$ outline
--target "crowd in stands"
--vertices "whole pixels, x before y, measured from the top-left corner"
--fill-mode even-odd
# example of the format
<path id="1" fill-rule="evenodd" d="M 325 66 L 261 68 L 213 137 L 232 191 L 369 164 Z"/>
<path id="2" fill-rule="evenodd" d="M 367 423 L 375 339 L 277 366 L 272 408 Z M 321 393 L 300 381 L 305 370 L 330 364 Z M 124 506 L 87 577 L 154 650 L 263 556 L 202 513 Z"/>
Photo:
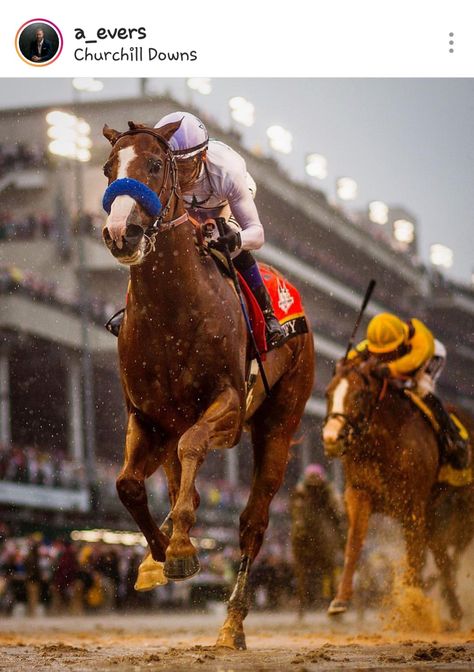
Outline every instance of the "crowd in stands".
<path id="1" fill-rule="evenodd" d="M 15 445 L 7 446 L 0 445 L 0 481 L 5 481 L 25 484 L 74 489 L 82 488 L 84 481 L 83 466 L 67 459 L 63 452 L 57 449 L 53 452 L 34 445 L 24 446 Z"/>
<path id="2" fill-rule="evenodd" d="M 200 550 L 201 573 L 185 584 L 172 582 L 155 591 L 139 593 L 134 590 L 138 567 L 147 551 L 143 546 L 80 542 L 72 541 L 70 537 L 46 539 L 39 532 L 27 537 L 14 538 L 7 536 L 0 542 L 0 612 L 9 615 L 55 615 L 65 614 L 78 615 L 100 611 L 148 609 L 153 606 L 159 609 L 179 607 L 204 609 L 216 602 L 223 602 L 230 594 L 238 568 L 240 552 L 236 546 L 219 546 L 212 550 Z M 286 559 L 284 549 L 273 544 L 259 558 L 252 574 L 252 584 L 255 606 L 265 609 L 286 606 L 293 592 L 293 576 L 290 560 Z"/>
<path id="3" fill-rule="evenodd" d="M 13 170 L 38 168 L 45 165 L 47 161 L 47 155 L 44 147 L 36 143 L 27 144 L 22 142 L 4 142 L 0 144 L 0 179 L 9 171 Z"/>
<path id="4" fill-rule="evenodd" d="M 25 295 L 34 300 L 56 306 L 62 310 L 68 310 L 73 314 L 78 315 L 81 309 L 78 296 L 66 293 L 57 283 L 45 280 L 31 272 L 25 271 L 14 265 L 0 267 L 0 294 L 8 294 L 19 293 Z M 97 296 L 91 296 L 88 306 L 88 312 L 90 319 L 98 324 L 103 325 L 118 308 L 111 303 L 102 301 Z"/>
<path id="5" fill-rule="evenodd" d="M 45 212 L 39 213 L 33 212 L 21 214 L 15 213 L 5 209 L 0 211 L 0 242 L 4 241 L 35 240 L 43 239 L 44 240 L 57 239 L 60 233 L 60 227 L 55 217 L 50 214 Z M 70 225 L 72 234 L 76 234 L 80 230 L 83 234 L 88 235 L 96 236 L 100 235 L 103 219 L 103 215 L 86 212 L 82 216 L 80 223 L 76 222 Z"/>
<path id="6" fill-rule="evenodd" d="M 49 239 L 55 236 L 56 229 L 54 219 L 49 215 L 45 213 L 38 214 L 34 213 L 30 213 L 26 215 L 15 215 L 6 209 L 0 212 L 0 241 L 11 240 L 25 240 L 42 238 Z"/>

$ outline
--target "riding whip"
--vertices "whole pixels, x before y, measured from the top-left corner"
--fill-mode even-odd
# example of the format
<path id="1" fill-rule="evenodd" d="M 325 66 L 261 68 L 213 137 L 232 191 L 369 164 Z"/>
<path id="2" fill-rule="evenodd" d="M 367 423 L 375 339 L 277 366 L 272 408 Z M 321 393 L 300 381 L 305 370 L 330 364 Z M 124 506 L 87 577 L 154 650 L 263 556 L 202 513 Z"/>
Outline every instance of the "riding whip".
<path id="1" fill-rule="evenodd" d="M 376 284 L 376 280 L 371 279 L 368 286 L 357 318 L 344 356 L 344 360 L 346 359 L 349 353 L 353 346 L 356 333 L 358 329 L 367 305 L 370 299 Z"/>
<path id="2" fill-rule="evenodd" d="M 224 253 L 232 280 L 238 297 L 252 345 L 255 352 L 255 358 L 257 362 L 262 379 L 263 385 L 267 396 L 270 396 L 270 389 L 266 375 L 264 370 L 260 352 L 257 345 L 250 321 L 237 274 L 228 248 L 226 246 Z M 215 219 L 220 237 L 225 235 L 225 218 L 221 217 L 214 218 Z"/>

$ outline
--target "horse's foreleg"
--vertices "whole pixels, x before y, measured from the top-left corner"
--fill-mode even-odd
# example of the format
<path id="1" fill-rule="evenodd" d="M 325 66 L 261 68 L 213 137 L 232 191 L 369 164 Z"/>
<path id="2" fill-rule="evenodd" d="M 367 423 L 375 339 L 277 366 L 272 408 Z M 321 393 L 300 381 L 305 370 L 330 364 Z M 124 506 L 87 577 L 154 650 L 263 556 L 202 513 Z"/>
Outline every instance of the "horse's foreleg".
<path id="1" fill-rule="evenodd" d="M 404 522 L 403 527 L 407 553 L 407 565 L 406 580 L 407 584 L 419 587 L 422 585 L 422 572 L 425 560 L 426 548 L 427 541 L 426 536 L 426 522 L 424 512 L 420 510 L 413 512 L 410 518 Z"/>
<path id="2" fill-rule="evenodd" d="M 178 496 L 172 512 L 173 530 L 169 545 L 166 551 L 165 576 L 174 580 L 183 580 L 190 577 L 200 569 L 195 549 L 189 537 L 189 532 L 196 519 L 195 511 L 198 501 L 195 485 L 195 479 L 200 466 L 210 448 L 228 448 L 235 444 L 240 430 L 241 409 L 239 395 L 234 388 L 228 387 L 219 395 L 195 425 L 183 434 L 178 444 L 178 455 L 181 465 L 181 475 Z"/>
<path id="3" fill-rule="evenodd" d="M 347 512 L 349 520 L 349 528 L 345 551 L 344 566 L 336 597 L 333 600 L 328 610 L 328 615 L 337 615 L 346 611 L 353 592 L 353 578 L 356 567 L 366 536 L 372 508 L 370 497 L 368 493 L 348 486 L 345 492 L 345 499 Z"/>
<path id="4" fill-rule="evenodd" d="M 137 418 L 134 413 L 130 413 L 128 421 L 124 464 L 116 483 L 118 494 L 122 502 L 132 516 L 147 540 L 154 561 L 162 562 L 165 558 L 165 551 L 168 544 L 168 537 L 159 530 L 148 509 L 147 496 L 144 482 L 147 477 L 153 474 L 165 457 L 166 449 L 155 445 L 152 432 L 143 426 Z"/>

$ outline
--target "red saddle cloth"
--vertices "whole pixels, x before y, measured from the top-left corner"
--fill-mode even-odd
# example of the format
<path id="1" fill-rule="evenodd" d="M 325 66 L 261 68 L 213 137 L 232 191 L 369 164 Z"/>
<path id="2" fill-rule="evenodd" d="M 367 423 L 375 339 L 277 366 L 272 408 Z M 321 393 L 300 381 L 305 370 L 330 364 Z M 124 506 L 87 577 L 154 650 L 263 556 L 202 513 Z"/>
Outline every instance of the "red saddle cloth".
<path id="1" fill-rule="evenodd" d="M 299 292 L 291 283 L 273 268 L 262 263 L 258 265 L 266 287 L 270 295 L 276 317 L 284 328 L 289 338 L 308 331 L 304 310 Z M 239 279 L 247 304 L 250 320 L 258 349 L 262 353 L 267 351 L 265 320 L 261 309 L 255 297 L 243 277 L 239 273 Z"/>

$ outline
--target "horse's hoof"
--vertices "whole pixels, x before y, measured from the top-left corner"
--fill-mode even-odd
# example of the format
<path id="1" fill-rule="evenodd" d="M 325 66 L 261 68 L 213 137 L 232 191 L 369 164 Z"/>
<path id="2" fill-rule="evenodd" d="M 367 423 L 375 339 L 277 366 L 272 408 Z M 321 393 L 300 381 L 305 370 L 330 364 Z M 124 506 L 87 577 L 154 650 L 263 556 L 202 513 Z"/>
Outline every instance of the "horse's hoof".
<path id="1" fill-rule="evenodd" d="M 151 590 L 158 586 L 167 584 L 168 580 L 164 573 L 164 562 L 155 561 L 149 552 L 138 568 L 138 573 L 136 582 L 134 586 L 134 590 L 141 592 Z"/>
<path id="2" fill-rule="evenodd" d="M 331 616 L 339 615 L 346 612 L 349 606 L 349 602 L 344 600 L 334 598 L 331 603 L 329 607 L 327 613 Z"/>
<path id="3" fill-rule="evenodd" d="M 183 581 L 190 578 L 195 575 L 200 571 L 200 564 L 197 555 L 193 555 L 191 556 L 187 556 L 180 558 L 175 558 L 167 559 L 164 565 L 164 575 L 169 579 L 175 581 Z"/>
<path id="4" fill-rule="evenodd" d="M 236 650 L 247 650 L 246 643 L 245 634 L 243 630 L 236 631 L 229 627 L 223 626 L 220 631 L 216 644 L 216 647 L 222 647 L 231 649 Z"/>

